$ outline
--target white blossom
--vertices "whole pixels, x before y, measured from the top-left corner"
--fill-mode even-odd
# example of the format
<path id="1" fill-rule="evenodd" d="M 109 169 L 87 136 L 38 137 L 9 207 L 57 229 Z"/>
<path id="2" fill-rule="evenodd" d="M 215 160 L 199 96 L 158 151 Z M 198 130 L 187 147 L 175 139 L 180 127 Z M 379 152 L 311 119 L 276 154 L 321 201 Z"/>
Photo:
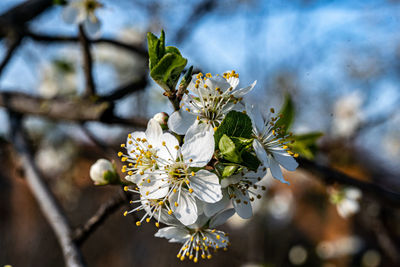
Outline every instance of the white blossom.
<path id="1" fill-rule="evenodd" d="M 197 263 L 200 257 L 204 259 L 211 259 L 212 256 L 210 251 L 212 247 L 216 250 L 221 248 L 226 250 L 230 243 L 229 242 L 228 235 L 221 231 L 214 229 L 212 229 L 226 222 L 234 213 L 234 209 L 229 209 L 219 213 L 212 217 L 208 217 L 203 214 L 199 216 L 197 220 L 194 224 L 187 226 L 180 224 L 174 225 L 160 229 L 155 235 L 157 237 L 162 237 L 170 240 L 168 242 L 179 243 L 184 243 L 177 255 L 182 261 L 187 257 Z"/>
<path id="2" fill-rule="evenodd" d="M 172 113 L 169 119 L 168 124 L 169 129 L 178 134 L 185 134 L 191 125 L 195 122 L 196 118 L 202 122 L 208 125 L 208 129 L 211 128 L 218 127 L 227 113 L 233 109 L 238 108 L 237 106 L 245 94 L 252 90 L 256 83 L 256 81 L 251 85 L 247 87 L 239 89 L 236 88 L 239 82 L 238 74 L 233 71 L 222 74 L 223 76 L 217 75 L 213 77 L 208 72 L 204 78 L 202 74 L 193 75 L 193 77 L 188 87 L 189 93 L 184 95 L 181 104 L 180 110 Z"/>
<path id="3" fill-rule="evenodd" d="M 100 26 L 101 24 L 95 13 L 97 9 L 103 6 L 101 3 L 96 0 L 70 0 L 67 5 L 64 9 L 62 15 L 65 22 L 69 24 L 82 24 L 87 34 L 93 37 L 95 37 L 99 34 L 100 30 Z"/>
<path id="4" fill-rule="evenodd" d="M 292 171 L 296 170 L 298 164 L 293 157 L 299 156 L 289 150 L 287 136 L 283 136 L 275 126 L 275 123 L 278 119 L 278 117 L 271 117 L 274 112 L 273 108 L 266 118 L 263 117 L 260 111 L 251 106 L 246 106 L 247 113 L 251 119 L 253 128 L 253 134 L 255 138 L 253 142 L 253 147 L 256 154 L 262 165 L 270 169 L 273 177 L 284 183 L 290 184 L 285 180 L 284 180 L 280 166 L 284 167 L 287 170 Z"/>
<path id="5" fill-rule="evenodd" d="M 343 218 L 347 218 L 353 215 L 358 212 L 360 208 L 359 204 L 359 200 L 360 200 L 362 196 L 362 192 L 358 189 L 353 187 L 348 187 L 340 190 L 332 189 L 329 190 L 330 195 L 330 199 L 333 204 L 336 204 L 336 207 L 339 215 Z"/>

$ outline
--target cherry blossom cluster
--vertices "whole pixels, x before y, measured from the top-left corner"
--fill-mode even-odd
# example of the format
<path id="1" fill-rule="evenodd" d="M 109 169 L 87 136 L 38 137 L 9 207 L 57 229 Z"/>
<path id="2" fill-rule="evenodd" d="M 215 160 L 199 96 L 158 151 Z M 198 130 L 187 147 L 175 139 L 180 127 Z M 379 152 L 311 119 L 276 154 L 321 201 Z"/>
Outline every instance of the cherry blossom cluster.
<path id="1" fill-rule="evenodd" d="M 192 76 L 183 95 L 178 109 L 169 116 L 164 113 L 158 114 L 149 121 L 145 131 L 136 131 L 129 134 L 125 144 L 120 145 L 126 150 L 118 153 L 124 165 L 122 170 L 129 185 L 125 186 L 125 190 L 138 195 L 131 202 L 133 208 L 124 214 L 136 212 L 141 215 L 135 225 L 139 226 L 145 222 L 153 221 L 159 229 L 156 233 L 155 237 L 164 237 L 170 241 L 183 244 L 177 255 L 181 260 L 187 258 L 196 262 L 201 258 L 211 258 L 211 250 L 226 249 L 230 245 L 228 235 L 215 228 L 221 225 L 235 213 L 246 220 L 253 215 L 252 203 L 261 197 L 265 187 L 260 184 L 269 171 L 274 178 L 284 183 L 288 183 L 283 177 L 281 167 L 293 172 L 298 165 L 294 158 L 299 156 L 290 150 L 292 141 L 281 123 L 281 117 L 272 109 L 262 113 L 254 106 L 244 104 L 243 97 L 254 88 L 256 82 L 244 88 L 239 88 L 239 75 L 234 71 L 229 71 L 219 75 L 213 76 L 208 73 L 204 75 L 200 73 Z"/>

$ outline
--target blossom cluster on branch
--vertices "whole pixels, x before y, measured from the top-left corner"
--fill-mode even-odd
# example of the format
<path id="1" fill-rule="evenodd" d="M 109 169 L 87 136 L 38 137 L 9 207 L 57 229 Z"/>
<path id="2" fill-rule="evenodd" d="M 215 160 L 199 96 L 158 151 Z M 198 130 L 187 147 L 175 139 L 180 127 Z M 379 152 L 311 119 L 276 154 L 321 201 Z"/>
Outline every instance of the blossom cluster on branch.
<path id="1" fill-rule="evenodd" d="M 177 110 L 169 116 L 165 113 L 157 114 L 148 123 L 146 131 L 133 131 L 122 146 L 126 151 L 118 153 L 124 165 L 121 171 L 126 174 L 125 179 L 129 184 L 123 189 L 138 195 L 138 199 L 130 201 L 134 207 L 123 215 L 140 211 L 145 214 L 136 222 L 137 226 L 154 219 L 156 227 L 166 226 L 158 230 L 155 236 L 167 238 L 171 242 L 184 243 L 177 255 L 181 260 L 188 258 L 196 262 L 201 258 L 211 258 L 211 249 L 227 249 L 230 243 L 227 234 L 214 228 L 222 224 L 236 212 L 241 218 L 248 219 L 253 215 L 252 202 L 260 198 L 265 187 L 260 184 L 270 170 L 273 177 L 284 183 L 289 183 L 283 178 L 281 166 L 290 171 L 294 171 L 298 165 L 294 158 L 299 155 L 290 150 L 293 140 L 285 128 L 283 116 L 275 114 L 274 108 L 262 113 L 257 107 L 245 104 L 243 97 L 254 88 L 256 82 L 239 90 L 239 75 L 234 71 L 229 71 L 220 75 L 202 74 L 192 74 L 192 67 L 187 71 L 177 89 L 175 88 L 187 61 L 175 47 L 165 47 L 164 32 L 159 39 L 150 33 L 148 39 L 151 76 L 165 91 L 172 103 L 178 98 L 179 104 Z"/>

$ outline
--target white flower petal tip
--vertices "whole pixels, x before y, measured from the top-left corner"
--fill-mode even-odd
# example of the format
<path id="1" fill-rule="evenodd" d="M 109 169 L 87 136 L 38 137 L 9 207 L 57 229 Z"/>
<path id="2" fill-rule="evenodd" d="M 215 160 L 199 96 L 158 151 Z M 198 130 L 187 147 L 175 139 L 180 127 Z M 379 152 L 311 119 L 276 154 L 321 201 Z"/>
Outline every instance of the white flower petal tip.
<path id="1" fill-rule="evenodd" d="M 172 131 L 180 135 L 184 135 L 190 127 L 196 120 L 196 116 L 182 109 L 179 110 L 172 113 L 168 120 L 168 128 Z"/>
<path id="2" fill-rule="evenodd" d="M 210 228 L 214 228 L 223 224 L 231 217 L 235 214 L 235 209 L 231 208 L 231 209 L 226 210 L 219 213 L 212 218 L 211 219 L 209 223 Z"/>
<path id="3" fill-rule="evenodd" d="M 208 203 L 213 203 L 217 202 L 222 199 L 222 194 L 221 187 L 219 183 L 219 179 L 218 176 L 206 170 L 199 170 L 191 179 L 190 185 L 193 190 L 194 195 L 201 200 Z"/>
<path id="4" fill-rule="evenodd" d="M 177 193 L 172 194 L 169 198 L 169 202 L 171 203 L 171 208 L 175 216 L 182 224 L 186 225 L 190 225 L 196 222 L 198 216 L 197 212 L 197 208 L 196 201 L 193 195 L 191 195 L 187 190 L 183 190 L 182 189 L 181 194 Z"/>

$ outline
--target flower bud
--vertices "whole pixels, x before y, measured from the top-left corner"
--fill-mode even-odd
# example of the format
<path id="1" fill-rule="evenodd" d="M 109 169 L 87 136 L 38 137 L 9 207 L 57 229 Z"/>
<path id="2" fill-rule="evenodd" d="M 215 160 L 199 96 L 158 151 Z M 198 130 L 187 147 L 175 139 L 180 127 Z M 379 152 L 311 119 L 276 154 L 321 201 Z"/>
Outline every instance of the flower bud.
<path id="1" fill-rule="evenodd" d="M 115 183 L 118 179 L 118 175 L 113 165 L 109 160 L 105 159 L 99 159 L 91 166 L 90 171 L 90 177 L 94 182 L 95 185 L 104 185 L 112 183 Z"/>
<path id="2" fill-rule="evenodd" d="M 159 123 L 163 130 L 166 130 L 168 128 L 167 123 L 169 116 L 168 114 L 164 112 L 162 112 L 155 114 L 153 117 L 153 119 L 157 121 Z"/>

